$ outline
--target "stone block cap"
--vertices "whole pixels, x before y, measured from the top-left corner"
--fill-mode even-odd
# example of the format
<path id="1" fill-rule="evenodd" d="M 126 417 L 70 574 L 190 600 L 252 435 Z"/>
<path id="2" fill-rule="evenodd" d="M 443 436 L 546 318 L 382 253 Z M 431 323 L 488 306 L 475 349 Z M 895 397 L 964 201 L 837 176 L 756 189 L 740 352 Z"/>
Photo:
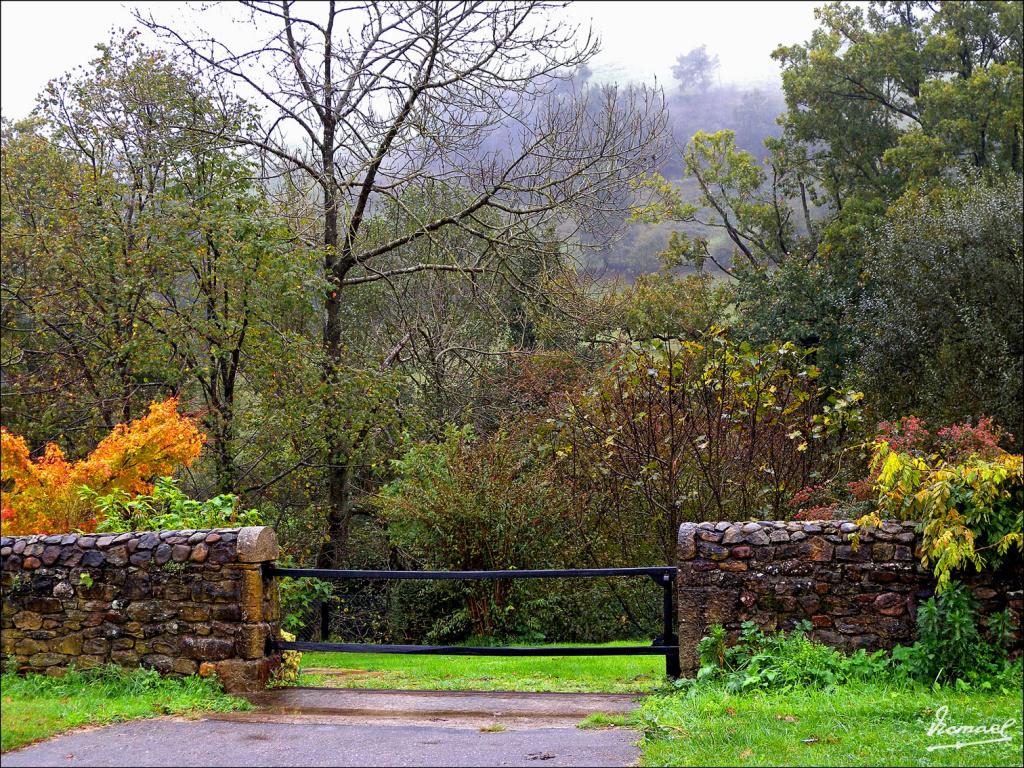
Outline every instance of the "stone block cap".
<path id="1" fill-rule="evenodd" d="M 237 544 L 237 557 L 240 562 L 254 563 L 275 560 L 279 555 L 279 548 L 275 532 L 272 528 L 265 526 L 250 526 L 239 529 Z"/>

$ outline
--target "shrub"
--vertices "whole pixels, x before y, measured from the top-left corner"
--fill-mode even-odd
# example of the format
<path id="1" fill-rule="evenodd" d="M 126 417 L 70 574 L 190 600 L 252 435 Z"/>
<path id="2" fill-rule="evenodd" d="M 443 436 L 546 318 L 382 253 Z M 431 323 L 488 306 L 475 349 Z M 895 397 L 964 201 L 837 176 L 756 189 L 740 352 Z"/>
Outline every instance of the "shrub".
<path id="1" fill-rule="evenodd" d="M 980 417 L 975 425 L 969 422 L 952 424 L 936 429 L 930 429 L 927 420 L 914 415 L 903 417 L 896 421 L 883 421 L 879 423 L 874 442 L 884 441 L 888 443 L 891 450 L 924 458 L 935 455 L 947 462 L 957 463 L 974 456 L 990 459 L 998 457 L 1005 452 L 999 445 L 1011 442 L 1013 437 L 988 417 Z"/>
<path id="2" fill-rule="evenodd" d="M 1006 612 L 994 614 L 988 620 L 989 640 L 979 630 L 976 610 L 970 590 L 955 582 L 945 592 L 924 602 L 918 610 L 918 639 L 913 646 L 897 646 L 889 656 L 882 650 L 869 653 L 861 649 L 850 655 L 809 639 L 810 623 L 802 620 L 791 633 L 765 633 L 752 621 L 743 622 L 737 641 L 730 646 L 728 632 L 720 625 L 714 625 L 698 645 L 700 667 L 696 679 L 676 681 L 676 688 L 690 690 L 710 684 L 723 685 L 730 694 L 761 690 L 787 690 L 799 687 L 823 688 L 896 675 L 935 684 L 952 683 L 962 686 L 976 683 L 983 688 L 1020 672 L 1008 662 L 1007 649 L 1015 631 Z"/>
<path id="3" fill-rule="evenodd" d="M 257 509 L 238 510 L 239 497 L 232 494 L 222 494 L 205 501 L 193 500 L 181 491 L 171 476 L 156 479 L 152 493 L 133 496 L 121 489 L 115 489 L 109 494 L 102 496 L 88 486 L 80 489 L 80 497 L 95 510 L 100 521 L 95 529 L 101 532 L 116 532 L 154 530 L 173 530 L 262 525 L 262 519 Z"/>
<path id="4" fill-rule="evenodd" d="M 289 650 L 282 653 L 282 665 L 274 672 L 274 683 L 278 685 L 292 685 L 298 682 L 302 656 L 302 652 Z M 294 634 L 282 629 L 280 633 L 281 639 L 288 642 L 294 642 L 296 638 Z"/>
<path id="5" fill-rule="evenodd" d="M 563 497 L 547 465 L 539 461 L 528 440 L 502 430 L 484 440 L 478 440 L 470 428 L 449 428 L 442 443 L 417 443 L 392 463 L 398 476 L 376 498 L 393 544 L 423 568 L 449 570 L 486 570 L 542 567 L 563 554 L 557 551 L 574 542 L 566 533 Z M 512 607 L 513 581 L 492 580 L 470 583 L 466 588 L 466 607 L 473 634 L 493 636 L 515 634 L 516 619 Z"/>
<path id="6" fill-rule="evenodd" d="M 851 680 L 868 678 L 884 671 L 890 665 L 882 650 L 869 654 L 861 650 L 850 656 L 808 638 L 806 634 L 812 626 L 804 620 L 788 635 L 782 632 L 766 634 L 752 620 L 741 624 L 741 632 L 737 642 L 729 647 L 725 629 L 720 625 L 712 626 L 710 633 L 697 644 L 701 666 L 695 681 L 679 681 L 680 688 L 711 681 L 723 682 L 728 692 L 737 693 L 754 690 L 787 689 L 802 686 L 819 688 L 842 684 Z"/>
<path id="7" fill-rule="evenodd" d="M 294 633 L 300 632 L 312 625 L 313 621 L 319 614 L 321 603 L 335 603 L 333 585 L 329 582 L 313 578 L 298 578 L 284 577 L 278 581 L 281 609 L 281 625 L 283 630 Z"/>
<path id="8" fill-rule="evenodd" d="M 573 394 L 557 421 L 558 463 L 568 486 L 592 514 L 585 530 L 605 530 L 608 545 L 617 551 L 625 543 L 630 559 L 655 557 L 671 563 L 679 523 L 688 521 L 784 517 L 787 501 L 804 487 L 827 478 L 834 468 L 837 445 L 851 426 L 859 422 L 859 393 L 829 390 L 815 385 L 819 370 L 807 361 L 807 354 L 791 344 L 773 344 L 758 348 L 732 341 L 717 330 L 696 341 L 674 339 L 621 346 L 589 388 Z"/>
<path id="9" fill-rule="evenodd" d="M 996 675 L 1005 668 L 1007 659 L 1007 643 L 1013 631 L 1007 611 L 989 616 L 989 627 L 992 640 L 987 642 L 979 629 L 976 608 L 970 589 L 954 581 L 938 597 L 931 597 L 919 607 L 917 618 L 918 641 L 912 646 L 894 649 L 893 658 L 902 665 L 902 670 L 911 677 L 929 682 L 968 680 Z"/>
<path id="10" fill-rule="evenodd" d="M 1024 357 L 1020 340 L 1024 314 L 1021 286 L 1024 281 L 1024 252 L 1021 225 L 1024 195 L 1020 173 L 1005 176 L 948 178 L 942 185 L 916 185 L 907 191 L 874 226 L 862 276 L 866 290 L 854 315 L 859 352 L 853 374 L 880 413 L 904 413 L 912 411 L 951 422 L 985 413 L 1012 429 L 1024 422 Z"/>
<path id="11" fill-rule="evenodd" d="M 1024 551 L 1022 524 L 1024 517 L 1024 467 L 1021 456 L 1000 451 L 990 458 L 975 452 L 957 463 L 945 460 L 939 453 L 928 456 L 894 450 L 887 440 L 878 440 L 871 464 L 876 477 L 873 485 L 878 495 L 877 510 L 858 520 L 861 525 L 880 525 L 882 516 L 921 521 L 923 529 L 922 561 L 925 566 L 933 565 L 939 593 L 949 585 L 954 571 L 973 564 L 977 570 L 997 566 L 1011 550 Z"/>
<path id="12" fill-rule="evenodd" d="M 52 533 L 78 529 L 90 531 L 98 524 L 100 514 L 88 496 L 83 498 L 79 491 L 83 486 L 98 494 L 123 493 L 130 496 L 151 492 L 153 478 L 171 473 L 180 466 L 189 466 L 198 456 L 205 438 L 192 421 L 178 413 L 176 397 L 152 404 L 146 416 L 130 423 L 117 425 L 89 456 L 78 462 L 68 462 L 62 450 L 54 443 L 48 444 L 40 458 L 32 460 L 25 439 L 0 428 L 0 477 L 4 486 L 0 498 L 0 529 L 6 534 Z"/>

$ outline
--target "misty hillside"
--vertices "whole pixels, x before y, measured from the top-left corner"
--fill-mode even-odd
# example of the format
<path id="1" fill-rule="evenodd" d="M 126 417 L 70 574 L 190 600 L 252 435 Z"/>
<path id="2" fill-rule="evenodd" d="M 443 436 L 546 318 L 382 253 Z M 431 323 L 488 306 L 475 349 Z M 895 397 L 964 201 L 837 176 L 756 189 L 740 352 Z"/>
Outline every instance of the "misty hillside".
<path id="1" fill-rule="evenodd" d="M 764 138 L 780 134 L 776 119 L 785 109 L 783 93 L 777 83 L 767 82 L 743 86 L 719 82 L 717 76 L 718 60 L 702 46 L 680 56 L 673 71 L 674 79 L 664 87 L 675 150 L 664 157 L 658 170 L 666 178 L 681 187 L 687 200 L 697 196 L 693 181 L 684 178 L 681 155 L 683 149 L 697 131 L 713 132 L 725 129 L 735 131 L 737 147 L 752 153 L 760 160 L 766 156 Z M 588 251 L 585 262 L 587 268 L 603 279 L 623 278 L 630 281 L 640 274 L 659 269 L 658 253 L 666 246 L 672 230 L 682 229 L 681 225 L 670 223 L 657 225 L 638 223 L 627 225 L 621 238 Z M 699 226 L 685 228 L 688 234 L 709 237 L 712 254 L 727 263 L 731 245 L 723 233 L 702 231 Z"/>

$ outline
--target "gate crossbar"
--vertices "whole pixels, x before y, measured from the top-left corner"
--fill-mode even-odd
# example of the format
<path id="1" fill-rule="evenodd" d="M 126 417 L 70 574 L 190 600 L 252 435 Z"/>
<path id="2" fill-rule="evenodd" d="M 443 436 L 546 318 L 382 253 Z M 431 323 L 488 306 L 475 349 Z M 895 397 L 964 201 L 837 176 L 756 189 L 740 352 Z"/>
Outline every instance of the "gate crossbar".
<path id="1" fill-rule="evenodd" d="M 278 650 L 389 653 L 406 654 L 496 656 L 602 656 L 625 655 L 665 655 L 666 676 L 676 678 L 680 674 L 678 641 L 673 630 L 672 603 L 672 588 L 677 569 L 667 566 L 620 568 L 466 571 L 409 571 L 288 568 L 268 566 L 265 574 L 272 577 L 315 578 L 327 580 L 483 580 L 533 578 L 586 578 L 632 576 L 649 576 L 663 588 L 663 633 L 649 646 L 509 647 L 429 646 L 418 645 L 341 643 L 273 640 L 273 647 Z"/>
<path id="2" fill-rule="evenodd" d="M 517 578 L 544 578 L 626 576 L 649 576 L 661 583 L 664 578 L 675 579 L 676 568 L 667 566 L 579 569 L 501 570 L 473 571 L 406 571 L 384 570 L 356 570 L 301 568 L 286 568 L 273 566 L 269 570 L 271 576 L 309 577 L 331 580 L 358 579 L 367 580 L 487 580 Z"/>

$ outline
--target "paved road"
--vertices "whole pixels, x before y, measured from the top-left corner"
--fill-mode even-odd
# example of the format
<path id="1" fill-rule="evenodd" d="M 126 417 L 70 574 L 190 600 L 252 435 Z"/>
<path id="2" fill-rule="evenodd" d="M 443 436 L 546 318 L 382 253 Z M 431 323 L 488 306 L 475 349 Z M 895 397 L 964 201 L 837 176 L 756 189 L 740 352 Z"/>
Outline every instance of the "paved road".
<path id="1" fill-rule="evenodd" d="M 297 766 L 626 766 L 635 764 L 640 754 L 635 744 L 639 734 L 627 729 L 581 730 L 574 725 L 591 712 L 624 712 L 636 706 L 628 697 L 579 694 L 538 694 L 356 691 L 335 689 L 285 689 L 258 696 L 259 711 L 215 716 L 192 721 L 176 718 L 160 718 L 74 732 L 3 755 L 3 766 L 234 766 L 238 765 Z"/>

